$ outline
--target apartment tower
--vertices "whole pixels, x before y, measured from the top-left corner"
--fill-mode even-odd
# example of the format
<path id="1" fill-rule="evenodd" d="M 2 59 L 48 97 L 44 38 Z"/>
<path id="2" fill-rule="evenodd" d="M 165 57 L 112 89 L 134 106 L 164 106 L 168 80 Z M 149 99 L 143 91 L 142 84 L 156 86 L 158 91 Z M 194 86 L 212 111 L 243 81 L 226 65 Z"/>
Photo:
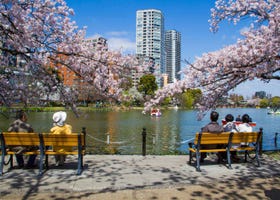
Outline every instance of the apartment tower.
<path id="1" fill-rule="evenodd" d="M 136 14 L 136 56 L 141 57 L 153 58 L 155 65 L 155 69 L 154 73 L 159 87 L 160 85 L 161 74 L 165 72 L 164 45 L 164 17 L 161 11 L 153 9 L 146 10 L 138 10 Z"/>
<path id="2" fill-rule="evenodd" d="M 169 30 L 165 32 L 165 44 L 166 62 L 165 60 L 166 68 L 166 74 L 168 74 L 168 83 L 173 83 L 180 79 L 180 74 L 177 73 L 181 70 L 181 35 L 178 31 L 174 30 Z"/>

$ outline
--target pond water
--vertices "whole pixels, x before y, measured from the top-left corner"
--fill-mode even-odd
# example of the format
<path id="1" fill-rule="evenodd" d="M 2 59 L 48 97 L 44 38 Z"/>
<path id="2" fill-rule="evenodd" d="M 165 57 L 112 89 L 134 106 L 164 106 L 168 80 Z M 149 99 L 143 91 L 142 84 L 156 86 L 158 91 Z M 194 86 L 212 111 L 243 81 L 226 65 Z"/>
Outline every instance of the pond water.
<path id="1" fill-rule="evenodd" d="M 143 128 L 146 128 L 147 136 L 147 154 L 162 155 L 169 154 L 188 153 L 188 143 L 200 129 L 203 126 L 209 122 L 209 112 L 202 121 L 197 121 L 196 115 L 196 111 L 178 110 L 162 110 L 162 117 L 152 117 L 148 115 L 143 115 L 140 110 L 126 111 L 103 111 L 85 112 L 78 119 L 70 110 L 68 113 L 67 123 L 71 124 L 73 128 L 73 132 L 80 132 L 82 127 L 86 127 L 87 133 L 87 149 L 90 153 L 99 154 L 142 154 L 142 134 Z M 273 150 L 277 149 L 274 142 L 275 132 L 279 132 L 280 124 L 280 115 L 268 115 L 266 109 L 258 109 L 237 108 L 233 109 L 220 109 L 216 110 L 220 113 L 219 123 L 223 119 L 226 114 L 231 113 L 236 117 L 238 115 L 249 114 L 257 125 L 254 129 L 256 132 L 261 126 L 264 132 L 263 139 L 263 150 Z M 48 132 L 52 126 L 52 112 L 32 112 L 28 114 L 28 121 L 33 127 L 36 132 Z M 0 115 L 0 129 L 6 131 L 13 119 L 8 119 Z M 280 145 L 280 138 L 278 144 Z M 108 145 L 108 140 L 110 141 Z"/>

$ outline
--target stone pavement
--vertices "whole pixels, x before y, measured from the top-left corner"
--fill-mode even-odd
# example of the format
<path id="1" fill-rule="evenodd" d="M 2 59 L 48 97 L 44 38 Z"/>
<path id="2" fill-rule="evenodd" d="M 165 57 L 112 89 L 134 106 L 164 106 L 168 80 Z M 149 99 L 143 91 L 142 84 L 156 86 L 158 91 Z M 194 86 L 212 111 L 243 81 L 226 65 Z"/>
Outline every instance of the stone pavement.
<path id="1" fill-rule="evenodd" d="M 273 199 L 280 195 L 280 162 L 263 155 L 261 159 L 262 167 L 256 167 L 255 163 L 245 163 L 241 162 L 232 164 L 233 170 L 228 169 L 225 164 L 217 164 L 213 155 L 201 165 L 202 172 L 196 172 L 195 168 L 187 163 L 188 159 L 188 155 L 172 156 L 154 156 L 150 155 L 146 156 L 134 155 L 86 155 L 84 158 L 84 170 L 80 176 L 76 176 L 76 157 L 68 156 L 65 165 L 61 167 L 56 167 L 53 162 L 50 162 L 50 169 L 46 171 L 42 176 L 38 176 L 38 169 L 17 169 L 9 170 L 6 166 L 4 175 L 0 179 L 0 199 L 111 199 Z"/>

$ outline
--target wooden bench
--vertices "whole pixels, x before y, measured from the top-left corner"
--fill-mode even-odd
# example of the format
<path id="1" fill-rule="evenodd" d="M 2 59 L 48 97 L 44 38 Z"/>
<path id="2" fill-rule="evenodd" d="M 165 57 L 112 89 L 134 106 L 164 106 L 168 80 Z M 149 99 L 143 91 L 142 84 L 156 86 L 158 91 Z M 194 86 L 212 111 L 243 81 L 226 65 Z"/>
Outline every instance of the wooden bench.
<path id="1" fill-rule="evenodd" d="M 48 161 L 48 156 L 51 155 L 77 155 L 78 159 L 77 174 L 80 175 L 83 168 L 83 157 L 85 154 L 85 138 L 83 133 L 80 134 L 74 133 L 67 135 L 58 135 L 46 133 L 42 134 L 43 145 L 45 160 L 45 165 L 47 169 L 49 168 Z M 57 146 L 70 147 L 65 151 L 53 151 L 54 146 L 55 147 Z M 42 165 L 44 163 L 40 162 L 41 166 Z M 73 149 L 69 151 L 69 148 Z M 39 167 L 42 168 L 42 166 Z M 48 148 L 51 147 L 53 148 Z"/>
<path id="2" fill-rule="evenodd" d="M 45 161 L 46 169 L 48 169 L 48 155 L 78 155 L 77 175 L 80 175 L 82 171 L 83 165 L 83 157 L 85 154 L 85 133 L 74 133 L 70 135 L 54 135 L 46 133 L 39 133 L 7 132 L 0 132 L 1 148 L 1 155 L 0 172 L 3 176 L 3 170 L 5 162 L 5 156 L 10 155 L 9 161 L 11 170 L 13 167 L 13 155 L 17 154 L 8 147 L 12 146 L 25 146 L 27 147 L 34 146 L 39 148 L 29 151 L 25 151 L 21 154 L 26 155 L 39 155 L 39 175 L 43 174 L 44 160 L 45 157 Z M 72 147 L 71 151 L 56 152 L 51 150 L 49 147 L 54 147 L 56 146 L 63 146 Z"/>
<path id="3" fill-rule="evenodd" d="M 259 155 L 260 147 L 260 143 L 262 136 L 262 129 L 258 132 L 234 132 L 210 133 L 200 132 L 195 135 L 194 143 L 189 143 L 189 164 L 191 164 L 193 157 L 196 157 L 196 170 L 200 172 L 200 163 L 201 153 L 222 152 L 226 152 L 227 156 L 227 160 L 228 168 L 231 169 L 231 155 L 230 157 L 232 151 L 243 151 L 245 155 L 245 161 L 247 161 L 247 157 L 250 152 L 254 152 L 255 156 L 253 157 L 257 160 L 257 165 L 260 166 Z M 213 145 L 218 146 L 215 148 L 205 148 L 205 145 Z"/>

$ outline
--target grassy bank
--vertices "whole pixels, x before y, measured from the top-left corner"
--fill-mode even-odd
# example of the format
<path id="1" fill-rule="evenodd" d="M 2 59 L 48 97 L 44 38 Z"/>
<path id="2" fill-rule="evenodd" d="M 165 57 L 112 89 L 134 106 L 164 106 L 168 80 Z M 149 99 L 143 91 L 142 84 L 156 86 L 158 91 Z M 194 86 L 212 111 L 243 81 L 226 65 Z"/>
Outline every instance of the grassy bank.
<path id="1" fill-rule="evenodd" d="M 266 155 L 276 160 L 280 160 L 280 151 L 268 151 L 270 152 L 265 152 Z"/>
<path id="2" fill-rule="evenodd" d="M 52 105 L 54 106 L 31 107 L 33 106 L 24 107 L 24 105 L 20 104 L 16 104 L 10 107 L 2 106 L 0 106 L 0 112 L 6 112 L 20 110 L 20 109 L 31 112 L 50 112 L 71 110 L 71 108 L 70 107 L 58 106 Z M 97 106 L 96 104 L 88 104 L 88 106 L 77 106 L 77 109 L 83 111 L 111 111 L 109 110 L 117 111 L 121 111 L 138 110 L 143 111 L 144 109 L 144 107 L 138 106 L 129 106 L 119 105 L 105 104 L 101 106 Z M 162 110 L 167 110 L 174 109 L 174 107 L 163 106 L 161 107 L 157 107 L 160 108 Z M 179 108 L 182 109 L 184 108 Z"/>
<path id="3" fill-rule="evenodd" d="M 21 109 L 28 112 L 49 112 L 64 111 L 71 110 L 71 108 L 61 107 L 25 107 L 27 108 L 19 107 L 0 107 L 0 111 L 3 112 L 14 112 Z M 78 110 L 85 111 L 94 111 L 98 110 L 98 111 L 102 110 L 106 111 L 108 110 L 112 110 L 115 108 L 111 107 L 96 108 L 94 107 L 78 107 Z"/>
<path id="4" fill-rule="evenodd" d="M 25 107 L 20 107 L 14 106 L 16 107 L 2 107 L 0 108 L 1 112 L 13 112 L 18 110 L 22 110 L 32 112 L 50 112 L 62 110 L 68 110 L 64 107 L 29 107 L 23 108 Z"/>

